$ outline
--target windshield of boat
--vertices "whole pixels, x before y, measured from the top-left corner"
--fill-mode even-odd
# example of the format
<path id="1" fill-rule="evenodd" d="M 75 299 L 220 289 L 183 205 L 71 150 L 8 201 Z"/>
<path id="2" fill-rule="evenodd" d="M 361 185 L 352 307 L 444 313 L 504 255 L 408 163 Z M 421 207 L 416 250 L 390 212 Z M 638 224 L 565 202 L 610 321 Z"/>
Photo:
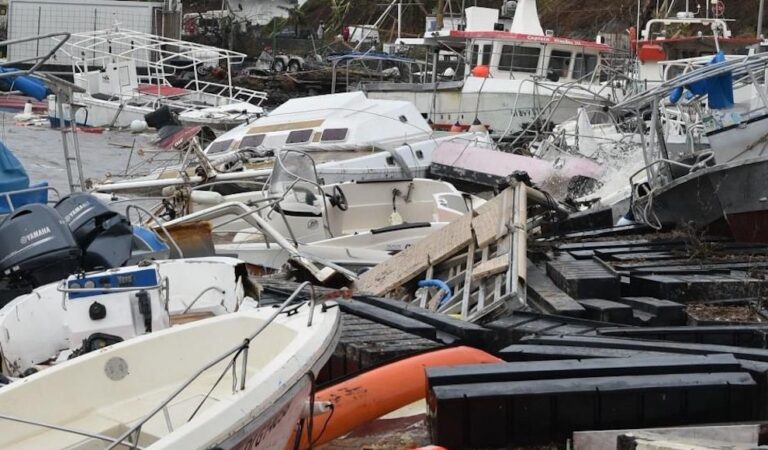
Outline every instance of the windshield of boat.
<path id="1" fill-rule="evenodd" d="M 270 197 L 285 196 L 286 200 L 295 201 L 312 205 L 319 194 L 318 181 L 313 159 L 306 153 L 294 150 L 287 150 L 279 153 L 273 169 L 269 186 Z M 290 195 L 286 195 L 290 191 Z"/>

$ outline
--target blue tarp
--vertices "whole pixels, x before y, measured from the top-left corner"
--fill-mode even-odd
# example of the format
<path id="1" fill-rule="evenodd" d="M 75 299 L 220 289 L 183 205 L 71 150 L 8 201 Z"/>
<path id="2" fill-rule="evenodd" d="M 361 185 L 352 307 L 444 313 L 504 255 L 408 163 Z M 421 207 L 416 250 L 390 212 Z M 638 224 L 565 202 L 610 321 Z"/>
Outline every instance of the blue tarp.
<path id="1" fill-rule="evenodd" d="M 711 109 L 725 109 L 730 108 L 734 105 L 733 90 L 733 79 L 731 71 L 723 74 L 711 77 L 685 86 L 676 88 L 670 95 L 670 100 L 673 105 L 681 99 L 684 94 L 688 97 L 695 95 L 708 95 L 708 104 Z M 721 50 L 713 58 L 710 62 L 709 65 L 725 62 L 725 55 Z M 684 93 L 687 89 L 689 93 Z"/>
<path id="2" fill-rule="evenodd" d="M 15 209 L 29 203 L 47 203 L 48 190 L 44 188 L 48 186 L 47 181 L 30 186 L 28 175 L 21 163 L 16 157 L 7 147 L 4 143 L 0 142 L 0 194 L 31 188 L 42 188 L 36 192 L 19 193 L 11 195 L 11 201 Z M 8 214 L 11 210 L 7 199 L 4 195 L 0 195 L 0 214 Z"/>

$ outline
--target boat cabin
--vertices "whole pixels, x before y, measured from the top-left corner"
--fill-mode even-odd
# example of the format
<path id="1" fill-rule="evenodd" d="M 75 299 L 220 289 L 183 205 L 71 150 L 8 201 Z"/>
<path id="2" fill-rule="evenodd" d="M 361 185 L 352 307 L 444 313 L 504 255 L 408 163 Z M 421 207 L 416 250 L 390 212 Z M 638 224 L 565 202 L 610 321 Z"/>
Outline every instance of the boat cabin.
<path id="1" fill-rule="evenodd" d="M 564 82 L 579 80 L 588 80 L 600 63 L 603 54 L 611 50 L 608 46 L 599 42 L 556 37 L 551 30 L 544 31 L 540 25 L 535 1 L 518 2 L 514 17 L 511 21 L 499 16 L 499 9 L 472 7 L 466 9 L 466 25 L 456 30 L 446 30 L 434 38 L 443 46 L 455 49 L 464 49 L 465 61 L 465 75 L 468 76 L 477 66 L 486 66 L 490 77 L 498 79 L 509 79 L 546 78 L 551 81 Z"/>
<path id="2" fill-rule="evenodd" d="M 692 12 L 680 12 L 674 17 L 649 20 L 641 33 L 638 41 L 634 27 L 630 30 L 631 47 L 636 54 L 639 64 L 639 74 L 641 80 L 656 82 L 672 78 L 680 74 L 678 70 L 666 71 L 662 61 L 683 60 L 712 56 L 721 50 L 727 55 L 747 54 L 747 46 L 757 44 L 760 40 L 754 37 L 734 36 L 729 28 L 727 19 L 695 17 Z"/>
<path id="3" fill-rule="evenodd" d="M 586 79 L 593 74 L 601 59 L 601 53 L 608 50 L 606 46 L 594 42 L 580 41 L 549 36 L 534 36 L 508 32 L 477 33 L 467 32 L 455 32 L 470 38 L 467 54 L 467 73 L 477 66 L 487 66 L 491 77 L 499 79 L 523 79 L 531 77 L 543 77 L 553 81 L 570 81 Z"/>

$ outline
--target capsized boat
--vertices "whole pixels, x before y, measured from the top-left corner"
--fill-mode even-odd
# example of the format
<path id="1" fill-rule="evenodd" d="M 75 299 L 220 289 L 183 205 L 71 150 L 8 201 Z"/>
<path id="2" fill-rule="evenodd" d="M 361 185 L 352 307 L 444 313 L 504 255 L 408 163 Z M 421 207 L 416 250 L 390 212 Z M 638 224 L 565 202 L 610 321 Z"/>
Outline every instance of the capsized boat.
<path id="1" fill-rule="evenodd" d="M 194 185 L 213 180 L 232 184 L 243 180 L 249 182 L 264 180 L 269 176 L 277 154 L 286 150 L 300 150 L 310 154 L 315 163 L 318 177 L 328 184 L 354 180 L 358 181 L 390 179 L 425 176 L 431 160 L 432 150 L 440 143 L 448 140 L 467 141 L 480 145 L 492 146 L 487 133 L 457 133 L 435 132 L 412 104 L 401 101 L 368 99 L 362 92 L 347 93 L 292 99 L 258 120 L 245 124 L 222 135 L 205 148 L 196 161 L 192 160 L 185 166 L 172 166 L 158 169 L 145 176 L 123 181 L 109 180 L 95 186 L 94 190 L 102 192 L 135 192 L 158 191 L 165 187 Z"/>
<path id="2" fill-rule="evenodd" d="M 264 113 L 260 105 L 267 97 L 265 93 L 233 86 L 231 80 L 232 65 L 243 61 L 247 55 L 204 45 L 115 27 L 107 29 L 72 34 L 69 40 L 60 51 L 61 59 L 72 62 L 74 83 L 84 89 L 85 93 L 74 93 L 73 101 L 82 108 L 73 109 L 69 103 L 58 104 L 55 95 L 49 98 L 49 116 L 54 126 L 62 121 L 74 121 L 78 124 L 93 127 L 129 127 L 134 120 L 145 120 L 145 116 L 163 107 L 175 113 L 183 124 L 194 125 L 204 124 L 213 128 L 225 130 L 255 119 Z M 226 66 L 227 83 L 200 80 L 199 72 L 218 66 L 223 62 Z M 192 77 L 183 88 L 174 86 L 172 77 L 181 77 L 182 72 L 191 73 Z"/>
<path id="3" fill-rule="evenodd" d="M 258 297 L 247 277 L 247 271 L 242 261 L 230 258 L 211 257 L 153 261 L 138 265 L 72 275 L 63 281 L 51 283 L 13 300 L 0 310 L 0 346 L 3 350 L 2 374 L 17 377 L 77 355 L 82 355 L 109 345 L 170 327 L 172 325 L 238 311 L 245 302 L 251 302 L 245 291 L 254 297 Z"/>
<path id="4" fill-rule="evenodd" d="M 131 444 L 148 450 L 227 448 L 271 449 L 284 447 L 304 411 L 311 417 L 314 404 L 309 403 L 313 377 L 332 354 L 340 332 L 340 310 L 332 304 L 319 305 L 313 301 L 290 305 L 293 295 L 278 308 L 266 307 L 177 326 L 108 347 L 14 382 L 0 390 L 0 447 L 7 449 L 59 449 L 120 448 Z"/>

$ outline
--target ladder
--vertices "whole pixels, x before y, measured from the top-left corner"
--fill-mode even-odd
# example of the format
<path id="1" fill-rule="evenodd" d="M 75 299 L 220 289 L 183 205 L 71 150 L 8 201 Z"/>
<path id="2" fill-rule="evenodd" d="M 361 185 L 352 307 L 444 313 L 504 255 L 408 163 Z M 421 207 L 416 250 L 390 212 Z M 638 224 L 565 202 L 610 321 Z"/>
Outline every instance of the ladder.
<path id="1" fill-rule="evenodd" d="M 59 120 L 59 125 L 62 135 L 62 143 L 64 154 L 64 159 L 68 180 L 70 193 L 85 191 L 85 184 L 77 130 L 77 124 L 75 118 L 78 109 L 85 106 L 76 104 L 73 99 L 75 90 L 81 90 L 81 88 L 63 80 L 53 77 L 45 77 L 56 98 L 56 109 Z M 68 118 L 65 114 L 64 104 L 68 104 Z"/>

